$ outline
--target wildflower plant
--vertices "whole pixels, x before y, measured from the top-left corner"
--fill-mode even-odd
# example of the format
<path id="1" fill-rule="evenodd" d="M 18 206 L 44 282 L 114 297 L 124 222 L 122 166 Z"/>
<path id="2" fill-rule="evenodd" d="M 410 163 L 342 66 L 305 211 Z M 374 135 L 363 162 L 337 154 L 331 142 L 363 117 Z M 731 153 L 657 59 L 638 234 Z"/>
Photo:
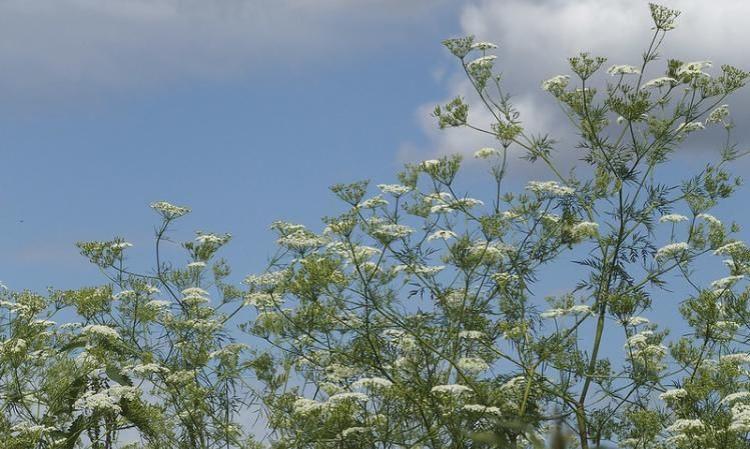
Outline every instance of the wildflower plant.
<path id="1" fill-rule="evenodd" d="M 569 58 L 570 72 L 540 82 L 576 132 L 579 167 L 565 175 L 559 167 L 558 145 L 551 136 L 529 134 L 498 73 L 497 45 L 467 37 L 445 41 L 493 121 L 488 127 L 475 123 L 468 103 L 459 97 L 433 111 L 439 128 L 468 127 L 489 137 L 492 143 L 473 152 L 476 163 L 488 166 L 490 187 L 479 198 L 463 193 L 460 155 L 450 155 L 405 166 L 396 183 L 372 186 L 364 180 L 330 188 L 343 204 L 339 214 L 324 218 L 322 231 L 280 220 L 271 225 L 279 249 L 265 271 L 247 276 L 239 287 L 229 282 L 230 265 L 216 255 L 232 236 L 203 232 L 181 245 L 189 261 L 174 265 L 164 258 L 163 245 L 172 243 L 171 225 L 190 211 L 163 201 L 151 205 L 161 218 L 155 237 L 155 267 L 141 274 L 129 267 L 125 240 L 79 243 L 80 250 L 108 279 L 103 285 L 42 295 L 0 289 L 0 441 L 8 448 L 273 448 L 539 448 L 550 442 L 554 447 L 693 448 L 747 448 L 750 429 L 750 349 L 748 345 L 750 248 L 736 237 L 737 226 L 723 224 L 711 210 L 737 190 L 740 180 L 728 171 L 728 164 L 743 155 L 734 145 L 727 97 L 745 84 L 750 74 L 732 66 L 662 59 L 658 52 L 666 34 L 676 26 L 677 11 L 650 4 L 654 32 L 639 64 L 606 65 L 606 58 L 585 53 Z M 698 133 L 723 132 L 722 146 L 703 169 L 669 185 L 670 158 Z M 542 164 L 550 178 L 528 181 L 523 191 L 508 191 L 509 164 Z M 684 322 L 674 335 L 649 316 L 654 300 L 671 300 Z M 553 295 L 543 297 L 550 266 L 566 272 Z M 707 280 L 696 272 L 722 258 L 725 277 Z M 519 151 L 525 161 L 511 160 Z"/>

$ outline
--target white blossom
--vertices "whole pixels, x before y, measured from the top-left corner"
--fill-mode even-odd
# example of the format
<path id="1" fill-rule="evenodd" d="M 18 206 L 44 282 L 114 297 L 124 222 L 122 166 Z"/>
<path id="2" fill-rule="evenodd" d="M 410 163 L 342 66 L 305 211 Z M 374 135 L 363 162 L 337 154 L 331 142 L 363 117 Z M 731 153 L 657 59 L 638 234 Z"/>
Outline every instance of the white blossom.
<path id="1" fill-rule="evenodd" d="M 500 153 L 497 149 L 488 147 L 484 147 L 474 153 L 474 157 L 480 159 L 485 159 L 490 158 L 490 157 L 499 155 Z"/>
<path id="2" fill-rule="evenodd" d="M 454 238 L 457 236 L 455 232 L 448 230 L 437 230 L 428 236 L 427 239 L 428 241 L 437 240 L 448 240 Z"/>
<path id="3" fill-rule="evenodd" d="M 636 74 L 640 74 L 640 69 L 634 66 L 630 65 L 612 65 L 607 71 L 607 73 L 613 76 L 618 75 Z"/>
<path id="4" fill-rule="evenodd" d="M 678 84 L 678 80 L 673 78 L 664 76 L 650 80 L 645 83 L 641 86 L 641 89 L 660 88 L 666 85 Z"/>
<path id="5" fill-rule="evenodd" d="M 474 393 L 472 389 L 464 385 L 456 384 L 448 384 L 444 385 L 438 385 L 431 388 L 431 392 L 437 394 L 446 394 L 455 396 L 459 396 L 465 394 L 469 394 Z"/>
<path id="6" fill-rule="evenodd" d="M 668 244 L 658 249 L 655 257 L 659 261 L 661 261 L 683 255 L 689 250 L 689 245 L 685 242 L 679 242 L 675 243 Z"/>
<path id="7" fill-rule="evenodd" d="M 668 222 L 671 223 L 677 223 L 687 221 L 688 219 L 686 216 L 678 214 L 665 214 L 667 215 L 663 215 L 659 218 L 659 222 L 662 223 Z"/>

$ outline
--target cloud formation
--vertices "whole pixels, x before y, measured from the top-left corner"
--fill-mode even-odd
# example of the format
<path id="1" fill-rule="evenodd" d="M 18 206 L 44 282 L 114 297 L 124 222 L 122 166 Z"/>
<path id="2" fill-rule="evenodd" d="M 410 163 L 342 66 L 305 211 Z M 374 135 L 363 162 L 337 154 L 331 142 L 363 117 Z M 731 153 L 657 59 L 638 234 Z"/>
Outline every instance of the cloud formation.
<path id="1" fill-rule="evenodd" d="M 569 73 L 567 58 L 583 51 L 608 57 L 605 67 L 615 64 L 640 65 L 642 52 L 647 48 L 653 32 L 647 1 L 617 0 L 602 1 L 598 0 L 507 0 L 503 1 L 481 0 L 463 8 L 460 20 L 464 35 L 475 35 L 478 40 L 498 43 L 495 69 L 503 73 L 505 89 L 512 94 L 526 129 L 532 132 L 550 132 L 551 136 L 568 138 L 566 144 L 569 148 L 574 145 L 564 116 L 550 95 L 540 89 L 541 81 L 555 75 Z M 743 55 L 745 43 L 750 41 L 750 29 L 745 22 L 750 13 L 750 2 L 735 0 L 708 2 L 693 0 L 668 1 L 668 6 L 682 11 L 677 28 L 668 33 L 660 52 L 664 57 L 652 64 L 646 78 L 660 76 L 668 57 L 687 61 L 708 59 L 714 61 L 715 71 L 724 62 L 749 70 Z M 441 131 L 436 128 L 435 119 L 423 119 L 436 104 L 444 103 L 458 95 L 463 96 L 478 113 L 478 123 L 486 123 L 488 118 L 461 72 L 446 82 L 448 93 L 445 97 L 420 107 L 417 113 L 429 143 L 429 149 L 420 149 L 406 144 L 400 155 L 406 160 L 456 152 L 468 154 L 493 142 L 475 133 L 451 130 Z M 730 99 L 734 120 L 738 125 L 735 137 L 740 141 L 746 140 L 750 135 L 742 126 L 750 121 L 750 96 L 745 88 Z"/>

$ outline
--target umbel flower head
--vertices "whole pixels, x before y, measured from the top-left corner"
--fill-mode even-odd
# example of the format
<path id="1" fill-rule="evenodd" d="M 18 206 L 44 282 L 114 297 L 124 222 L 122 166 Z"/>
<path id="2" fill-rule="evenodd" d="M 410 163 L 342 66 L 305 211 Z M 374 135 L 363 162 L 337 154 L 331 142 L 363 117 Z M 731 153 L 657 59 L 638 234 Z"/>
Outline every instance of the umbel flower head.
<path id="1" fill-rule="evenodd" d="M 186 207 L 182 207 L 174 205 L 165 201 L 159 201 L 151 204 L 150 207 L 159 213 L 166 220 L 172 220 L 180 217 L 190 212 L 190 209 Z"/>
<path id="2" fill-rule="evenodd" d="M 675 20 L 680 14 L 680 11 L 672 9 L 653 3 L 649 3 L 650 12 L 655 25 L 655 29 L 666 31 L 672 30 L 676 27 Z"/>

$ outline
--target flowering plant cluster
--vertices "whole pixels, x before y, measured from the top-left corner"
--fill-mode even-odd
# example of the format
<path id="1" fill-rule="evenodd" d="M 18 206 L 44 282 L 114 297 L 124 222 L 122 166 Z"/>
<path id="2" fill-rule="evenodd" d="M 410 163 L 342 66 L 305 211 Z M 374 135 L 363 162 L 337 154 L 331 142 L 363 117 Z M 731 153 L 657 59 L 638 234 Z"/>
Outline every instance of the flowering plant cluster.
<path id="1" fill-rule="evenodd" d="M 467 37 L 443 43 L 456 56 L 493 124 L 474 124 L 469 105 L 460 97 L 434 110 L 440 128 L 469 127 L 493 140 L 473 156 L 489 168 L 491 186 L 480 199 L 462 193 L 461 156 L 453 155 L 406 165 L 395 184 L 349 183 L 331 187 L 344 206 L 338 215 L 325 218 L 322 231 L 283 221 L 272 223 L 279 249 L 264 272 L 247 276 L 239 287 L 227 281 L 232 269 L 217 254 L 232 236 L 202 232 L 181 245 L 189 259 L 180 265 L 164 261 L 163 244 L 170 241 L 171 225 L 191 210 L 165 202 L 151 204 L 162 220 L 156 231 L 155 269 L 138 274 L 126 262 L 130 244 L 123 240 L 78 243 L 81 252 L 108 278 L 104 285 L 44 294 L 0 290 L 0 440 L 5 448 L 189 449 L 230 448 L 538 448 L 542 447 L 664 449 L 747 448 L 750 443 L 750 289 L 750 248 L 736 237 L 738 226 L 724 224 L 710 212 L 741 184 L 725 167 L 742 155 L 731 142 L 732 124 L 725 99 L 748 81 L 749 73 L 727 65 L 711 75 L 711 63 L 670 60 L 649 80 L 663 38 L 675 25 L 678 11 L 651 4 L 654 30 L 640 63 L 604 66 L 607 59 L 584 53 L 569 59 L 572 75 L 558 75 L 540 83 L 562 109 L 579 138 L 578 156 L 585 164 L 566 175 L 560 169 L 553 139 L 529 134 L 495 70 L 497 45 Z M 663 183 L 671 157 L 693 133 L 710 133 L 711 127 L 726 134 L 725 144 L 704 169 L 670 185 Z M 506 189 L 511 154 L 520 151 L 529 162 L 544 165 L 551 180 L 528 181 L 520 193 Z M 683 319 L 675 336 L 649 316 L 653 301 L 671 301 Z M 707 279 L 697 273 L 717 257 L 723 258 L 723 277 Z M 549 296 L 539 297 L 554 270 L 565 272 Z"/>

